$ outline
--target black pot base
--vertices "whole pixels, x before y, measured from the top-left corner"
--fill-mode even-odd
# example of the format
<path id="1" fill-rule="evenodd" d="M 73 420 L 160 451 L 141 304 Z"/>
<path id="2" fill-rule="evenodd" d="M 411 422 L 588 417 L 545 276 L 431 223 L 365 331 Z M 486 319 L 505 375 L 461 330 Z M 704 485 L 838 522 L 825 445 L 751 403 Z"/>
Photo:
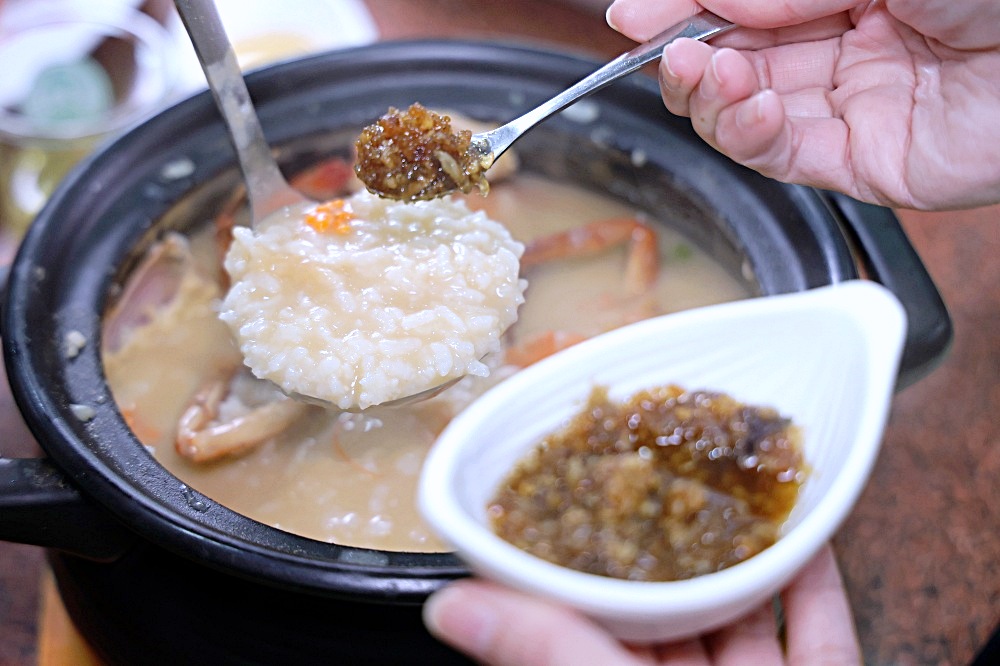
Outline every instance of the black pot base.
<path id="1" fill-rule="evenodd" d="M 48 560 L 66 610 L 79 632 L 108 666 L 204 664 L 279 665 L 314 663 L 369 664 L 470 664 L 468 660 L 430 636 L 423 627 L 419 605 L 395 605 L 346 601 L 266 586 L 210 569 L 147 544 L 141 544 L 113 563 L 102 563 L 50 550 Z"/>

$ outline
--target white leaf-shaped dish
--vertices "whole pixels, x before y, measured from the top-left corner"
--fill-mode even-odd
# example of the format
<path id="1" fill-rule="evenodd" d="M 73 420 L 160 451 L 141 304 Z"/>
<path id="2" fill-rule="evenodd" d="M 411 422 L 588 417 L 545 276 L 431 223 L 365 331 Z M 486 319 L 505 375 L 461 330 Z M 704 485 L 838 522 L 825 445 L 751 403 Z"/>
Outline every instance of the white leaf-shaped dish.
<path id="1" fill-rule="evenodd" d="M 423 469 L 419 490 L 419 507 L 432 528 L 480 575 L 578 609 L 604 625 L 618 638 L 636 642 L 666 641 L 696 635 L 728 623 L 759 606 L 777 593 L 835 532 L 854 505 L 869 476 L 881 444 L 906 329 L 905 313 L 896 298 L 879 284 L 851 281 L 799 293 L 739 301 L 645 320 L 578 344 L 526 369 L 491 390 L 452 421 L 432 449 Z M 613 398 L 625 398 L 639 390 L 673 383 L 689 389 L 721 390 L 743 403 L 772 406 L 803 428 L 805 457 L 812 470 L 777 543 L 749 560 L 719 572 L 677 582 L 631 582 L 582 573 L 541 560 L 498 538 L 489 527 L 485 509 L 497 486 L 515 465 L 543 436 L 557 430 L 584 405 L 594 385 L 606 386 Z"/>

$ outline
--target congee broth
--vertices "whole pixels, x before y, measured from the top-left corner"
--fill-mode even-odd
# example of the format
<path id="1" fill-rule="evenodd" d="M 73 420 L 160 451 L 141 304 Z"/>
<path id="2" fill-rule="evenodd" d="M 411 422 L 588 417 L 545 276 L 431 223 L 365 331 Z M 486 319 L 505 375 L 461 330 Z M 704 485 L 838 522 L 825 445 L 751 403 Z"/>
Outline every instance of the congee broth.
<path id="1" fill-rule="evenodd" d="M 468 377 L 433 399 L 412 405 L 340 414 L 293 401 L 247 372 L 229 329 L 218 317 L 219 304 L 227 289 L 219 244 L 227 242 L 234 212 L 228 209 L 190 233 L 166 233 L 128 277 L 121 296 L 106 316 L 103 354 L 108 381 L 125 420 L 154 457 L 184 483 L 237 512 L 280 529 L 322 541 L 390 551 L 431 552 L 444 549 L 421 520 L 415 507 L 415 488 L 424 456 L 448 421 L 479 394 L 523 366 L 576 341 L 641 318 L 749 296 L 746 287 L 682 236 L 613 198 L 523 172 L 493 183 L 489 196 L 468 195 L 468 205 L 503 223 L 526 247 L 521 268 L 528 285 L 517 321 L 505 334 L 501 351 L 483 360 L 492 369 L 489 377 Z M 293 182 L 313 196 L 335 197 L 358 188 L 357 181 L 330 181 L 326 192 L 317 192 L 315 170 Z M 351 173 L 334 167 L 328 173 Z"/>

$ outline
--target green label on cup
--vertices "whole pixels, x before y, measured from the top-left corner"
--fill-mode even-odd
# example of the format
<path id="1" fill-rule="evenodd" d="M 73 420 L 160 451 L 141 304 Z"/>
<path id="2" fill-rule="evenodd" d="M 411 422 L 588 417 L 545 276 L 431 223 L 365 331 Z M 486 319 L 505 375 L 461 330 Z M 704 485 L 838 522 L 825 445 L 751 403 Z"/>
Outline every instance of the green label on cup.
<path id="1" fill-rule="evenodd" d="M 40 72 L 22 106 L 24 115 L 29 118 L 39 127 L 49 127 L 67 121 L 75 122 L 97 120 L 114 105 L 114 93 L 111 81 L 104 68 L 89 57 L 70 63 L 50 66 Z"/>

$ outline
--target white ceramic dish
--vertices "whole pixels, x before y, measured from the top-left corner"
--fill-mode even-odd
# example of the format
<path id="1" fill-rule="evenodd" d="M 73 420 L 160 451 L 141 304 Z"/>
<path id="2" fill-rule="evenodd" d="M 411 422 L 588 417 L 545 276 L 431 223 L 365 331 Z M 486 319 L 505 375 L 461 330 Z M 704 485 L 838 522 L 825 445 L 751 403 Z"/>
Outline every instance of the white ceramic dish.
<path id="1" fill-rule="evenodd" d="M 487 393 L 452 421 L 431 451 L 420 478 L 419 505 L 426 520 L 477 574 L 576 608 L 600 622 L 621 639 L 637 642 L 665 641 L 695 635 L 723 625 L 756 608 L 778 592 L 835 532 L 852 508 L 868 478 L 879 449 L 892 396 L 906 327 L 905 313 L 893 294 L 872 282 L 853 281 L 800 293 L 734 302 L 646 320 L 581 343 L 524 370 Z M 496 536 L 490 529 L 484 510 L 495 489 L 516 462 L 546 434 L 559 429 L 586 401 L 593 385 L 607 386 L 613 398 L 625 398 L 639 389 L 668 384 L 722 391 L 745 403 L 773 406 L 803 428 L 805 456 L 812 470 L 776 545 L 730 569 L 684 581 L 651 583 L 624 581 L 569 570 L 527 554 Z"/>

